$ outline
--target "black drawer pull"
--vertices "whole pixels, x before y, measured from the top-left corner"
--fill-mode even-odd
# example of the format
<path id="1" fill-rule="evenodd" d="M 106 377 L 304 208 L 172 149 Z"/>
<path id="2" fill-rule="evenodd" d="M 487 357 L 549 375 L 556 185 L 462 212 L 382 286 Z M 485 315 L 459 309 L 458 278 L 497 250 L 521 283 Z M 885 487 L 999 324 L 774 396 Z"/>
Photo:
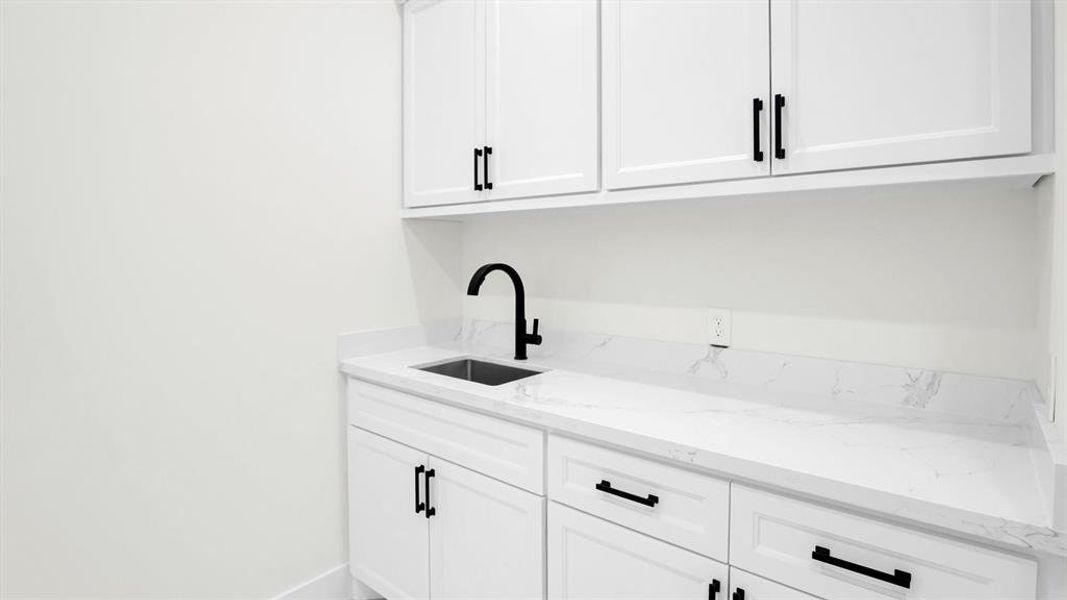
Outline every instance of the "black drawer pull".
<path id="1" fill-rule="evenodd" d="M 716 600 L 717 593 L 721 590 L 721 584 L 719 580 L 713 579 L 712 583 L 708 584 L 708 600 Z"/>
<path id="2" fill-rule="evenodd" d="M 435 507 L 431 506 L 431 494 L 430 492 L 431 488 L 430 479 L 435 476 L 435 469 L 429 469 L 425 471 L 425 486 L 426 504 L 425 515 L 427 519 L 435 515 L 436 511 Z"/>
<path id="3" fill-rule="evenodd" d="M 415 513 L 417 514 L 425 509 L 425 505 L 420 498 L 420 475 L 422 475 L 425 470 L 425 465 L 420 465 L 415 468 Z"/>
<path id="4" fill-rule="evenodd" d="M 487 190 L 493 190 L 493 183 L 489 181 L 489 174 L 490 170 L 489 163 L 489 157 L 493 151 L 492 147 L 487 146 L 483 147 L 483 157 L 484 160 L 483 165 L 483 172 L 484 188 Z"/>
<path id="5" fill-rule="evenodd" d="M 745 600 L 745 589 L 738 587 L 732 595 L 732 600 Z"/>
<path id="6" fill-rule="evenodd" d="M 650 507 L 654 507 L 659 501 L 658 495 L 648 494 L 647 498 L 638 496 L 627 492 L 612 488 L 610 482 L 606 480 L 602 480 L 601 482 L 595 485 L 595 489 L 613 495 Z"/>
<path id="7" fill-rule="evenodd" d="M 782 138 L 782 110 L 785 105 L 785 100 L 784 96 L 780 94 L 776 94 L 774 98 L 774 111 L 775 123 L 774 127 L 775 139 L 775 157 L 778 159 L 786 159 L 786 154 Z"/>
<path id="8" fill-rule="evenodd" d="M 764 153 L 761 148 L 760 121 L 760 114 L 763 108 L 763 101 L 759 98 L 753 98 L 753 161 L 760 162 L 764 161 Z"/>
<path id="9" fill-rule="evenodd" d="M 811 557 L 815 560 L 821 562 L 892 584 L 910 590 L 912 576 L 909 572 L 897 569 L 891 574 L 831 556 L 831 551 L 827 548 L 816 545 Z"/>
<path id="10" fill-rule="evenodd" d="M 474 190 L 477 191 L 482 191 L 483 187 L 479 180 L 479 176 L 478 171 L 479 160 L 482 156 L 483 152 L 481 148 L 474 148 L 474 162 L 473 166 Z"/>

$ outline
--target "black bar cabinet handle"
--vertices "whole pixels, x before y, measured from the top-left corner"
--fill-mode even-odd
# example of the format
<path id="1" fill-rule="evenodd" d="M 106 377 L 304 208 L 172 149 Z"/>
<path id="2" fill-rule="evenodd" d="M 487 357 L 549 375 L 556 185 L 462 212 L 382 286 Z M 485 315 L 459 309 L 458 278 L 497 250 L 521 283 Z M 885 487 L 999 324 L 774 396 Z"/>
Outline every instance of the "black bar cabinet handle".
<path id="1" fill-rule="evenodd" d="M 474 151 L 473 170 L 474 182 L 474 191 L 482 191 L 483 187 L 479 180 L 478 167 L 479 159 L 483 153 L 481 148 L 475 148 Z"/>
<path id="2" fill-rule="evenodd" d="M 415 513 L 417 514 L 425 509 L 425 505 L 420 498 L 420 475 L 422 475 L 425 470 L 425 465 L 419 465 L 415 467 Z"/>
<path id="3" fill-rule="evenodd" d="M 612 488 L 610 482 L 606 480 L 602 480 L 601 482 L 595 485 L 595 489 L 613 495 L 650 507 L 654 507 L 659 501 L 658 495 L 648 494 L 647 498 L 643 497 L 627 492 Z"/>
<path id="4" fill-rule="evenodd" d="M 816 545 L 811 556 L 814 560 L 828 564 L 898 586 L 910 590 L 912 576 L 909 572 L 897 569 L 891 574 L 831 556 L 831 551 L 827 548 Z"/>
<path id="5" fill-rule="evenodd" d="M 717 593 L 721 590 L 721 584 L 719 580 L 713 579 L 712 583 L 708 584 L 708 600 L 716 600 Z"/>
<path id="6" fill-rule="evenodd" d="M 483 172 L 484 188 L 487 190 L 493 190 L 493 184 L 489 180 L 489 157 L 492 153 L 492 147 L 484 146 L 484 152 L 483 157 L 484 161 L 483 166 Z"/>
<path id="7" fill-rule="evenodd" d="M 760 120 L 760 114 L 763 108 L 763 101 L 759 98 L 753 98 L 753 160 L 761 163 L 764 159 L 764 153 L 761 149 Z"/>
<path id="8" fill-rule="evenodd" d="M 782 139 L 782 109 L 785 105 L 785 100 L 784 96 L 780 94 L 776 94 L 774 99 L 775 123 L 775 157 L 778 159 L 784 159 L 786 155 Z"/>
<path id="9" fill-rule="evenodd" d="M 426 503 L 425 514 L 426 518 L 428 519 L 436 514 L 436 509 L 431 504 L 431 488 L 430 479 L 435 476 L 435 469 L 432 468 L 425 471 L 425 486 Z"/>
<path id="10" fill-rule="evenodd" d="M 745 590 L 739 587 L 735 589 L 732 595 L 732 600 L 744 600 L 745 596 Z"/>

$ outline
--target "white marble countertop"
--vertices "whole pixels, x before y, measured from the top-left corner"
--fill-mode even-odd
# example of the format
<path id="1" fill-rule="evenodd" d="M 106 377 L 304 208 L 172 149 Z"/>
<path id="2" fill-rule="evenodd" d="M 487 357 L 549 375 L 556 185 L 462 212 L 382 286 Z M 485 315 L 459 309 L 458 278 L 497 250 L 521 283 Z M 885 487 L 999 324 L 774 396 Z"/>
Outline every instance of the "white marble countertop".
<path id="1" fill-rule="evenodd" d="M 1037 477 L 1035 453 L 1043 451 L 1030 444 L 1024 428 L 942 414 L 923 414 L 900 408 L 783 392 L 667 374 L 580 364 L 576 361 L 550 357 L 521 363 L 521 367 L 550 370 L 534 377 L 494 387 L 459 380 L 410 368 L 467 354 L 447 347 L 419 347 L 343 360 L 340 369 L 350 376 L 554 431 L 579 436 L 685 464 L 732 479 L 779 489 L 880 515 L 926 529 L 1026 551 L 1067 556 L 1067 535 L 1050 528 L 1051 517 Z M 514 365 L 507 355 L 490 353 L 477 356 Z"/>

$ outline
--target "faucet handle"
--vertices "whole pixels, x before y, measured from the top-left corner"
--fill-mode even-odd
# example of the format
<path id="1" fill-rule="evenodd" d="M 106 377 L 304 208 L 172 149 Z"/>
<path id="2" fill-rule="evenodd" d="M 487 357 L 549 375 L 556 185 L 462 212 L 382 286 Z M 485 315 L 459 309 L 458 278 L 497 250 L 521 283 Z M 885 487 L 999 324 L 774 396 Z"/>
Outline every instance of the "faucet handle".
<path id="1" fill-rule="evenodd" d="M 539 345 L 542 343 L 542 337 L 538 334 L 539 324 L 539 319 L 534 317 L 533 322 L 533 329 L 532 333 L 528 335 L 528 344 Z"/>

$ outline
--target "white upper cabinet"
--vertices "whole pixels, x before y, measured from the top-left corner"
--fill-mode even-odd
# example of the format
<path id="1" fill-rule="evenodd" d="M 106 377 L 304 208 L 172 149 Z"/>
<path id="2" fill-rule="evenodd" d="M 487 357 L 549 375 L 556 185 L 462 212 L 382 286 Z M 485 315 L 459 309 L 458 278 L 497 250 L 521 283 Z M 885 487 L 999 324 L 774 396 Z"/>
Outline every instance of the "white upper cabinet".
<path id="1" fill-rule="evenodd" d="M 485 144 L 491 148 L 488 199 L 498 199 L 591 191 L 598 188 L 598 111 L 598 73 L 597 4 L 595 0 L 546 1 L 542 0 L 495 0 L 488 2 L 487 77 L 487 136 Z"/>
<path id="2" fill-rule="evenodd" d="M 613 189 L 767 176 L 772 155 L 768 152 L 769 38 L 768 0 L 696 2 L 689 0 L 654 1 L 603 0 L 604 163 L 606 188 Z"/>
<path id="3" fill-rule="evenodd" d="M 784 158 L 773 161 L 774 174 L 793 173 L 1027 153 L 1031 150 L 1031 3 L 1017 0 L 849 1 L 771 0 L 772 93 L 783 97 L 782 122 Z"/>
<path id="4" fill-rule="evenodd" d="M 475 0 L 413 0 L 404 4 L 404 141 L 404 183 L 405 205 L 411 207 L 476 201 L 483 196 L 475 187 L 472 159 L 476 147 L 481 147 L 485 129 L 484 111 L 485 91 L 484 63 L 485 23 L 485 3 Z"/>
<path id="5" fill-rule="evenodd" d="M 404 162 L 405 206 L 413 207 L 592 191 L 598 188 L 597 63 L 597 0 L 546 1 L 542 0 L 412 0 L 404 6 Z"/>
<path id="6" fill-rule="evenodd" d="M 408 218 L 575 206 L 690 199 L 837 188 L 979 180 L 1026 186 L 1055 170 L 1051 152 L 1051 33 L 1039 25 L 1047 6 L 1023 0 L 409 0 L 404 6 L 404 201 Z"/>

